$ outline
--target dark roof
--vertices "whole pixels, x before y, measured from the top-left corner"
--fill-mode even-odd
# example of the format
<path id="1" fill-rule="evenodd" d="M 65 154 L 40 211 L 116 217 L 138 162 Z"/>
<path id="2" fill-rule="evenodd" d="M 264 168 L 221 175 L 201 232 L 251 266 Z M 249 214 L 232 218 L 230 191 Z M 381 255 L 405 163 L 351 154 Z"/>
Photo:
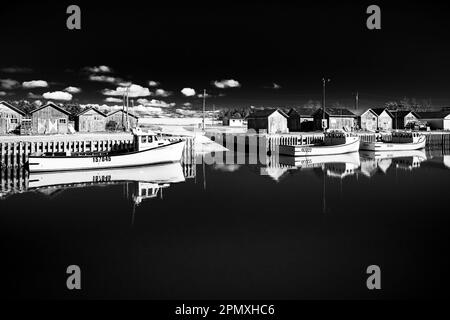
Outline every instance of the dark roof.
<path id="1" fill-rule="evenodd" d="M 71 114 L 71 113 L 55 104 L 51 102 L 48 103 L 31 111 L 30 110 L 30 114 L 32 114 L 40 110 L 50 106 L 70 116 Z"/>
<path id="2" fill-rule="evenodd" d="M 298 115 L 301 117 L 312 117 L 316 110 L 312 108 L 302 107 L 293 107 L 295 108 L 291 108 L 288 113 L 289 116 L 294 115 Z"/>
<path id="3" fill-rule="evenodd" d="M 378 114 L 376 114 L 373 110 L 369 108 L 370 109 L 363 109 L 351 110 L 351 112 L 360 117 L 361 116 L 366 113 L 369 112 L 376 116 L 378 116 Z"/>
<path id="4" fill-rule="evenodd" d="M 10 104 L 5 101 L 0 101 L 0 104 L 2 104 L 7 107 L 20 114 L 23 116 L 25 116 L 26 113 L 23 111 Z"/>
<path id="5" fill-rule="evenodd" d="M 410 113 L 412 113 L 415 117 L 420 118 L 420 117 L 417 113 L 413 111 L 403 110 L 396 111 L 394 110 L 390 110 L 390 111 L 394 117 L 394 118 L 397 117 L 402 118 L 409 114 Z"/>
<path id="6" fill-rule="evenodd" d="M 345 108 L 328 108 L 328 106 L 325 110 L 325 113 L 329 115 L 329 116 L 338 117 L 356 117 L 356 115 L 349 110 Z M 315 114 L 322 114 L 322 108 L 315 112 Z"/>
<path id="7" fill-rule="evenodd" d="M 125 113 L 126 112 L 121 109 L 120 109 L 118 110 L 117 110 L 108 114 L 107 113 L 107 117 L 111 116 L 119 112 L 121 112 Z M 138 119 L 138 116 L 130 112 L 128 112 L 128 115 L 137 119 Z"/>
<path id="8" fill-rule="evenodd" d="M 77 114 L 77 116 L 83 115 L 85 113 L 91 110 L 93 110 L 100 114 L 101 115 L 105 117 L 107 116 L 106 114 L 102 112 L 95 108 L 91 107 L 87 107 Z"/>
<path id="9" fill-rule="evenodd" d="M 378 116 L 382 114 L 385 110 L 387 114 L 393 118 L 394 117 L 390 110 L 389 110 L 386 108 L 371 108 Z"/>
<path id="10" fill-rule="evenodd" d="M 421 117 L 419 118 L 428 119 L 442 119 L 449 115 L 450 115 L 450 111 L 427 111 L 425 112 L 415 112 Z"/>
<path id="11" fill-rule="evenodd" d="M 275 112 L 277 111 L 285 117 L 288 118 L 289 116 L 281 110 L 279 109 L 263 109 L 261 110 L 256 110 L 251 113 L 247 118 L 266 118 L 271 115 Z"/>

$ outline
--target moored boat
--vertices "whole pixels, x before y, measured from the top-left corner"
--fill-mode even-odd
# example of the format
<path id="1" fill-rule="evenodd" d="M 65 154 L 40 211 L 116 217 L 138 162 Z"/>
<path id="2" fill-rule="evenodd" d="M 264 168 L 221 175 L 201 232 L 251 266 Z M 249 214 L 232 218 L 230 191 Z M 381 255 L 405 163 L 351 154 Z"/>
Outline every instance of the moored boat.
<path id="1" fill-rule="evenodd" d="M 114 168 L 140 166 L 173 162 L 180 162 L 185 145 L 185 140 L 172 141 L 160 137 L 156 134 L 152 132 L 144 132 L 137 130 L 133 132 L 134 140 L 134 150 L 125 152 L 117 152 L 113 151 L 107 152 L 83 152 L 77 153 L 71 152 L 49 153 L 33 154 L 29 156 L 28 163 L 29 172 L 63 171 Z"/>
<path id="2" fill-rule="evenodd" d="M 425 148 L 426 144 L 426 139 L 425 135 L 415 132 L 398 132 L 392 132 L 392 141 L 381 141 L 383 140 L 368 142 L 361 141 L 360 149 L 370 151 L 398 151 L 417 150 Z"/>
<path id="3" fill-rule="evenodd" d="M 358 151 L 360 146 L 360 138 L 356 134 L 340 131 L 329 131 L 324 134 L 324 139 L 323 143 L 306 145 L 302 144 L 298 145 L 279 145 L 279 154 L 281 155 L 299 157 L 332 155 L 350 153 Z"/>

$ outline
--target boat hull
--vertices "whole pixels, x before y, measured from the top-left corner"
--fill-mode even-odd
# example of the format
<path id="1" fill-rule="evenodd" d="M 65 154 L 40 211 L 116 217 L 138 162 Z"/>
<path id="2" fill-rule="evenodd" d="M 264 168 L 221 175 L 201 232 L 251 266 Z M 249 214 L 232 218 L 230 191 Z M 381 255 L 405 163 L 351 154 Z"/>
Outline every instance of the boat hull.
<path id="1" fill-rule="evenodd" d="M 314 146 L 292 145 L 280 145 L 279 150 L 279 154 L 281 155 L 299 157 L 319 156 L 330 155 L 342 154 L 355 152 L 359 151 L 360 143 L 360 137 L 351 137 L 348 142 L 344 144 L 325 146 Z"/>
<path id="2" fill-rule="evenodd" d="M 368 151 L 400 151 L 417 150 L 425 148 L 426 142 L 426 136 L 420 136 L 417 142 L 413 143 L 397 143 L 375 142 L 361 142 L 360 149 Z"/>
<path id="3" fill-rule="evenodd" d="M 30 172 L 38 172 L 61 171 L 78 170 L 101 169 L 140 166 L 173 162 L 180 162 L 186 141 L 179 141 L 170 144 L 141 151 L 113 155 L 91 156 L 56 156 L 52 157 L 46 156 L 29 156 L 28 165 Z"/>

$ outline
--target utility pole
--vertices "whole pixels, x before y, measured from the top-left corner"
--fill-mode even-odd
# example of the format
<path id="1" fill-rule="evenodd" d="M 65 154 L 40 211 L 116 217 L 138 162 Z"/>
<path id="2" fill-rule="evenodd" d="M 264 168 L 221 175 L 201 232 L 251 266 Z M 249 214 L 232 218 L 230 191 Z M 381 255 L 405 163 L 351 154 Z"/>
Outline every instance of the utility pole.
<path id="1" fill-rule="evenodd" d="M 325 114 L 326 104 L 326 83 L 331 81 L 329 80 L 331 79 L 322 78 L 323 89 L 322 106 L 323 111 L 322 126 L 324 131 L 325 131 L 327 126 L 325 126 L 326 120 Z"/>
<path id="2" fill-rule="evenodd" d="M 202 123 L 203 131 L 205 131 L 205 116 L 206 100 L 206 89 L 204 89 L 203 92 L 203 121 Z"/>
<path id="3" fill-rule="evenodd" d="M 360 93 L 356 92 L 355 97 L 355 110 L 358 110 L 359 106 L 359 94 Z"/>
<path id="4" fill-rule="evenodd" d="M 129 100 L 129 87 L 128 85 L 126 92 L 126 129 L 128 132 L 128 116 Z"/>
<path id="5" fill-rule="evenodd" d="M 124 92 L 122 102 L 123 102 L 122 111 L 122 128 L 125 128 L 124 122 L 125 106 L 125 98 L 126 94 Z"/>

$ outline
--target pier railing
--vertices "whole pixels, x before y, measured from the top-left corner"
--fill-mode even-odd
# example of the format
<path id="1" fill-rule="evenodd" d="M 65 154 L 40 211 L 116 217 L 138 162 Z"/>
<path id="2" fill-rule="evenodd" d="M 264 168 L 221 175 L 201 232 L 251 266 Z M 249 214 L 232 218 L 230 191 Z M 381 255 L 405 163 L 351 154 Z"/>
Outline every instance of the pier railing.
<path id="1" fill-rule="evenodd" d="M 122 151 L 130 151 L 134 149 L 133 136 L 128 133 L 122 133 L 118 134 L 87 134 L 44 136 L 4 136 L 0 137 L 0 168 L 9 168 L 22 167 L 27 163 L 29 155 L 34 153 L 57 152 L 99 152 Z M 194 138 L 188 137 L 170 136 L 172 137 L 165 137 L 172 141 L 181 139 L 186 141 L 186 145 L 183 155 L 183 161 L 187 163 L 194 163 L 195 158 L 194 154 Z"/>

